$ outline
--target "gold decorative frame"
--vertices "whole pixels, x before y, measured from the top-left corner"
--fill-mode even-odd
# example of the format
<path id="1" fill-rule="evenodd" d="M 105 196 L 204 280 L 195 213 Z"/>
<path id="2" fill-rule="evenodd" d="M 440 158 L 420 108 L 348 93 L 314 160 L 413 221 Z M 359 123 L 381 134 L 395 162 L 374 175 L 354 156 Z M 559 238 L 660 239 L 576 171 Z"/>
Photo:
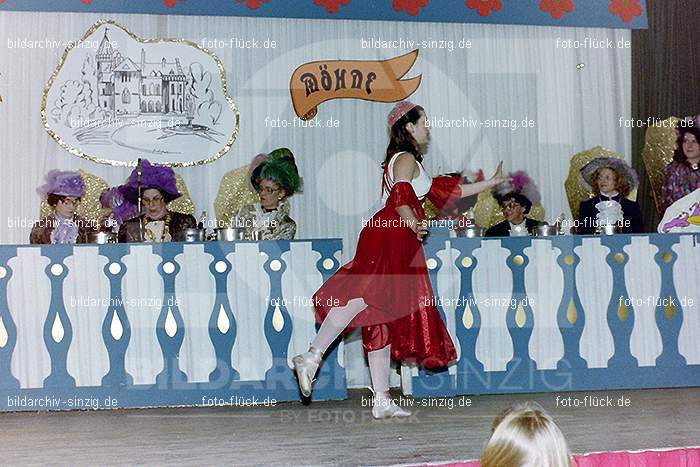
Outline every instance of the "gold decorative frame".
<path id="1" fill-rule="evenodd" d="M 184 214 L 190 214 L 195 215 L 195 207 L 183 178 L 179 175 L 176 174 L 176 185 L 178 190 L 181 194 L 181 196 L 167 204 L 167 208 L 172 211 L 175 211 Z"/>
<path id="2" fill-rule="evenodd" d="M 229 95 L 225 69 L 221 61 L 214 53 L 194 42 L 183 39 L 142 39 L 118 23 L 112 20 L 102 20 L 92 25 L 79 41 L 71 41 L 64 52 L 60 62 L 50 77 L 42 95 L 41 116 L 43 124 L 48 134 L 64 149 L 70 153 L 80 157 L 94 162 L 116 166 L 122 166 L 133 167 L 137 165 L 137 160 L 125 162 L 101 158 L 84 152 L 77 148 L 73 147 L 61 139 L 59 135 L 54 132 L 49 125 L 47 111 L 48 94 L 70 53 L 75 47 L 84 42 L 96 31 L 104 25 L 112 25 L 122 30 L 137 42 L 144 44 L 169 43 L 185 44 L 193 47 L 210 56 L 218 67 L 224 97 L 235 117 L 235 126 L 234 130 L 225 146 L 215 155 L 203 160 L 188 162 L 158 162 L 158 165 L 174 167 L 185 167 L 203 165 L 219 159 L 231 149 L 238 136 L 240 124 L 240 114 L 235 104 Z"/>
<path id="3" fill-rule="evenodd" d="M 656 125 L 650 126 L 645 133 L 645 144 L 642 154 L 643 160 L 650 183 L 652 187 L 652 194 L 657 212 L 661 215 L 661 201 L 664 172 L 666 166 L 672 162 L 674 153 L 677 147 L 677 124 L 681 119 L 675 117 L 671 117 Z"/>
<path id="4" fill-rule="evenodd" d="M 214 207 L 217 221 L 222 222 L 229 222 L 243 206 L 259 201 L 259 197 L 250 185 L 249 178 L 249 166 L 246 165 L 230 171 L 222 177 L 217 195 L 214 203 Z"/>

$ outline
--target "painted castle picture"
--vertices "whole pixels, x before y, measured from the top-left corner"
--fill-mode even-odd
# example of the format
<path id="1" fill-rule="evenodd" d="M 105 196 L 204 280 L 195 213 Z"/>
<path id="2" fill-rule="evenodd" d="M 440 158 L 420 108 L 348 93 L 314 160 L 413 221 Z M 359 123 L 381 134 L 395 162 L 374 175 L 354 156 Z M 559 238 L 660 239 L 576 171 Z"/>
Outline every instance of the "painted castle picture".
<path id="1" fill-rule="evenodd" d="M 59 144 L 74 154 L 101 162 L 132 165 L 139 157 L 147 157 L 155 162 L 176 166 L 216 159 L 225 153 L 233 142 L 238 131 L 238 112 L 225 91 L 226 87 L 218 58 L 188 42 L 165 40 L 151 43 L 135 40 L 129 32 L 115 23 L 107 21 L 95 26 L 71 49 L 58 67 L 45 92 L 42 113 L 46 128 Z"/>

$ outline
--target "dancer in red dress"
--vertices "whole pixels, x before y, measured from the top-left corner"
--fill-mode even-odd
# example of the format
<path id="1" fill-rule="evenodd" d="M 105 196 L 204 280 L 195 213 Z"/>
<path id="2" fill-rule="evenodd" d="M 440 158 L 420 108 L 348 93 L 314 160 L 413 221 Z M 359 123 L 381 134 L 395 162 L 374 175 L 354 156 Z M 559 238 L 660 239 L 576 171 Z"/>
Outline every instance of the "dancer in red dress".
<path id="1" fill-rule="evenodd" d="M 410 412 L 396 405 L 389 397 L 390 358 L 431 368 L 443 367 L 456 358 L 456 350 L 437 309 L 421 243 L 427 232 L 427 223 L 421 202 L 427 197 L 441 210 L 463 197 L 484 191 L 504 181 L 501 163 L 492 179 L 471 184 L 462 184 L 460 176 L 429 177 L 422 165 L 423 155 L 421 149 L 427 145 L 430 134 L 423 108 L 405 100 L 395 106 L 388 118 L 391 135 L 384 166 L 384 175 L 382 188 L 385 207 L 374 215 L 360 233 L 355 258 L 336 272 L 314 295 L 317 319 L 323 323 L 309 350 L 293 359 L 302 394 L 307 397 L 311 394 L 313 379 L 324 353 L 340 334 L 361 326 L 364 348 L 367 354 L 374 395 L 372 414 L 375 418 L 401 417 L 410 416 Z"/>

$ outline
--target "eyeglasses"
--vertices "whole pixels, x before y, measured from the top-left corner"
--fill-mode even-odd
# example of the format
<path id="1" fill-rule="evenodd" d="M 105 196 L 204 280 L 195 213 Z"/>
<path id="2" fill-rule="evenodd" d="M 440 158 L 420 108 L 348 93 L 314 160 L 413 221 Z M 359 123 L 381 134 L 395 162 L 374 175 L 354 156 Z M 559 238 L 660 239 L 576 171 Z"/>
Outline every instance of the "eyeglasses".
<path id="1" fill-rule="evenodd" d="M 258 193 L 271 194 L 273 194 L 280 191 L 280 188 L 273 188 L 275 189 L 268 187 L 261 187 L 258 189 Z"/>
<path id="2" fill-rule="evenodd" d="M 81 201 L 81 199 L 79 198 L 75 199 L 69 198 L 63 198 L 61 201 L 63 204 L 76 206 L 80 205 Z"/>
<path id="3" fill-rule="evenodd" d="M 143 204 L 148 205 L 154 204 L 158 204 L 164 201 L 164 198 L 162 197 L 156 197 L 156 198 L 149 199 L 151 198 L 143 198 L 142 200 Z"/>
<path id="4" fill-rule="evenodd" d="M 502 209 L 505 210 L 513 209 L 517 208 L 522 207 L 519 203 L 511 202 L 507 202 L 502 205 Z"/>

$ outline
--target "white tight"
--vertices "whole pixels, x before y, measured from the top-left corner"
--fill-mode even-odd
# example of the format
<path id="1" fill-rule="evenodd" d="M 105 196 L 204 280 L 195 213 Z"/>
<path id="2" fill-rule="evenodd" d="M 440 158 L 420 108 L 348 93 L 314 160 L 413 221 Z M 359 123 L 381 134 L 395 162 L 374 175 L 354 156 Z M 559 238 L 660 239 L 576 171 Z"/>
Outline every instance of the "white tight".
<path id="1" fill-rule="evenodd" d="M 391 346 L 390 344 L 377 351 L 368 352 L 368 358 L 371 380 L 375 398 L 383 398 L 388 397 L 391 353 Z"/>
<path id="2" fill-rule="evenodd" d="M 335 307 L 331 309 L 326 318 L 321 325 L 317 335 L 310 346 L 324 354 L 328 348 L 350 323 L 357 315 L 367 307 L 367 305 L 362 298 L 356 298 L 351 300 L 343 307 Z"/>
<path id="3" fill-rule="evenodd" d="M 317 335 L 311 345 L 312 348 L 324 353 L 328 348 L 360 312 L 367 308 L 367 305 L 362 298 L 356 298 L 351 300 L 343 307 L 333 307 L 323 322 L 319 330 Z M 391 354 L 391 344 L 379 350 L 368 352 L 368 360 L 373 390 L 376 397 L 381 397 L 388 393 L 389 387 L 389 378 Z"/>

